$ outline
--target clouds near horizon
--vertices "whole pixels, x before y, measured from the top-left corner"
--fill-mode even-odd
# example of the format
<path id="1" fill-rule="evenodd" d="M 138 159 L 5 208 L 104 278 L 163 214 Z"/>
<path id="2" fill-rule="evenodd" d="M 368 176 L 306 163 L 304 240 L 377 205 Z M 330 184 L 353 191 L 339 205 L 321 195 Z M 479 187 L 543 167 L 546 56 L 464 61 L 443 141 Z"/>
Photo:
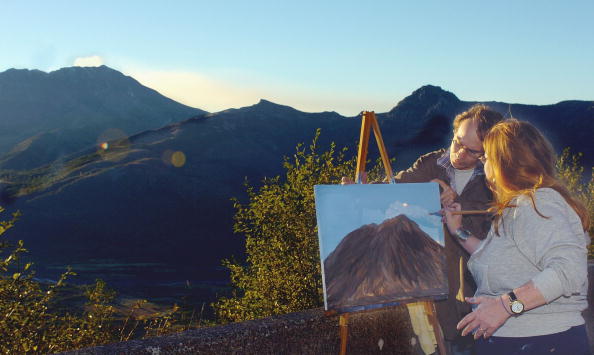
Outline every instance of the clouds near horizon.
<path id="1" fill-rule="evenodd" d="M 75 58 L 74 63 L 73 61 L 73 66 L 84 67 L 95 67 L 100 66 L 104 64 L 104 61 L 102 57 L 97 55 L 92 55 L 94 56 L 80 57 Z"/>

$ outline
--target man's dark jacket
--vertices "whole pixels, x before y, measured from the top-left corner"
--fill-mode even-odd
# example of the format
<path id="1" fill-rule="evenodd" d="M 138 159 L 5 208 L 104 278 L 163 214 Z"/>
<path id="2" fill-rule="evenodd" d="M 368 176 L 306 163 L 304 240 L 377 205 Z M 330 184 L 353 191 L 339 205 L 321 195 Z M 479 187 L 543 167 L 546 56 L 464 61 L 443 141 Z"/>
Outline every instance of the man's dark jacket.
<path id="1" fill-rule="evenodd" d="M 460 332 L 456 330 L 456 325 L 471 309 L 468 304 L 456 300 L 456 296 L 460 287 L 460 263 L 463 263 L 464 277 L 464 296 L 469 297 L 473 296 L 476 287 L 471 275 L 466 269 L 466 265 L 469 255 L 456 240 L 456 237 L 451 235 L 444 226 L 445 242 L 445 249 L 449 287 L 449 294 L 447 300 L 436 302 L 437 315 L 446 340 L 454 340 L 458 337 Z M 435 178 L 440 179 L 448 184 L 452 185 L 446 169 L 436 161 L 448 152 L 444 148 L 421 156 L 409 169 L 399 172 L 395 178 L 398 183 L 409 183 L 428 182 Z M 492 195 L 485 183 L 485 174 L 474 175 L 467 184 L 460 195 L 454 200 L 462 205 L 462 210 L 485 210 L 492 199 Z M 479 239 L 484 239 L 488 233 L 491 223 L 490 217 L 483 215 L 464 216 L 462 220 L 463 228 L 469 231 Z"/>

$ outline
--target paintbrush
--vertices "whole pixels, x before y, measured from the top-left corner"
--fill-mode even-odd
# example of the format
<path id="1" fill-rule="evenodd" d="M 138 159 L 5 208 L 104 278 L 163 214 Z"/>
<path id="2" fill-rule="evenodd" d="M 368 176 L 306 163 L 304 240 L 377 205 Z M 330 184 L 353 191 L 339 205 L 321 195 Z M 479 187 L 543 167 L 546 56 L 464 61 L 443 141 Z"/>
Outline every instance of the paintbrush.
<path id="1" fill-rule="evenodd" d="M 462 211 L 454 211 L 453 210 L 452 215 L 473 215 L 486 214 L 491 213 L 487 210 L 466 210 Z M 440 212 L 442 211 L 438 211 L 430 213 L 430 215 L 433 215 L 442 217 L 444 215 Z"/>

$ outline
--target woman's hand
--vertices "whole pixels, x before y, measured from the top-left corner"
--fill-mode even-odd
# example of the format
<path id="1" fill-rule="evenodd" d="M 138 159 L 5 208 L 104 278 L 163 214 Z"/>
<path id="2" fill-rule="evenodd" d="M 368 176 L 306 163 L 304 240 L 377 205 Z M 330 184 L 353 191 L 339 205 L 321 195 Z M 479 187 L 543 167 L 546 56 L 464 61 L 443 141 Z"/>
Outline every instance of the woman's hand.
<path id="1" fill-rule="evenodd" d="M 467 297 L 466 300 L 469 303 L 478 305 L 471 313 L 467 315 L 458 323 L 457 328 L 458 330 L 462 329 L 462 336 L 465 336 L 475 330 L 474 339 L 478 339 L 480 337 L 489 338 L 510 316 L 510 314 L 505 307 L 505 305 L 502 301 L 501 297 L 487 297 L 481 296 L 471 298 Z"/>
<path id="2" fill-rule="evenodd" d="M 453 215 L 452 212 L 455 211 L 461 211 L 461 205 L 458 203 L 452 203 L 450 206 L 443 209 L 445 222 L 451 234 L 456 234 L 456 230 L 462 226 L 462 215 Z"/>

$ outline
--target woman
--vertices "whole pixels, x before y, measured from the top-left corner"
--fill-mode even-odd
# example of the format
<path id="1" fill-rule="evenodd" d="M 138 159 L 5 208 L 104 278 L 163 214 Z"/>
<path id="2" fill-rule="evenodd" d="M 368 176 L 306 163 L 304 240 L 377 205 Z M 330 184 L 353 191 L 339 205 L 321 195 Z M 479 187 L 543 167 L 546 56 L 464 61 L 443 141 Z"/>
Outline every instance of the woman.
<path id="1" fill-rule="evenodd" d="M 475 309 L 460 321 L 457 327 L 465 335 L 474 332 L 477 354 L 590 354 L 582 313 L 587 306 L 587 246 L 591 239 L 586 232 L 590 224 L 587 211 L 579 201 L 572 197 L 556 177 L 554 152 L 550 144 L 534 126 L 511 118 L 495 125 L 485 138 L 483 163 L 488 184 L 494 195 L 494 220 L 487 238 L 482 242 L 461 228 L 461 216 L 450 213 L 461 208 L 455 203 L 446 212 L 447 227 L 459 240 L 461 244 L 471 255 L 468 264 L 478 286 L 475 296 L 467 299 Z"/>

